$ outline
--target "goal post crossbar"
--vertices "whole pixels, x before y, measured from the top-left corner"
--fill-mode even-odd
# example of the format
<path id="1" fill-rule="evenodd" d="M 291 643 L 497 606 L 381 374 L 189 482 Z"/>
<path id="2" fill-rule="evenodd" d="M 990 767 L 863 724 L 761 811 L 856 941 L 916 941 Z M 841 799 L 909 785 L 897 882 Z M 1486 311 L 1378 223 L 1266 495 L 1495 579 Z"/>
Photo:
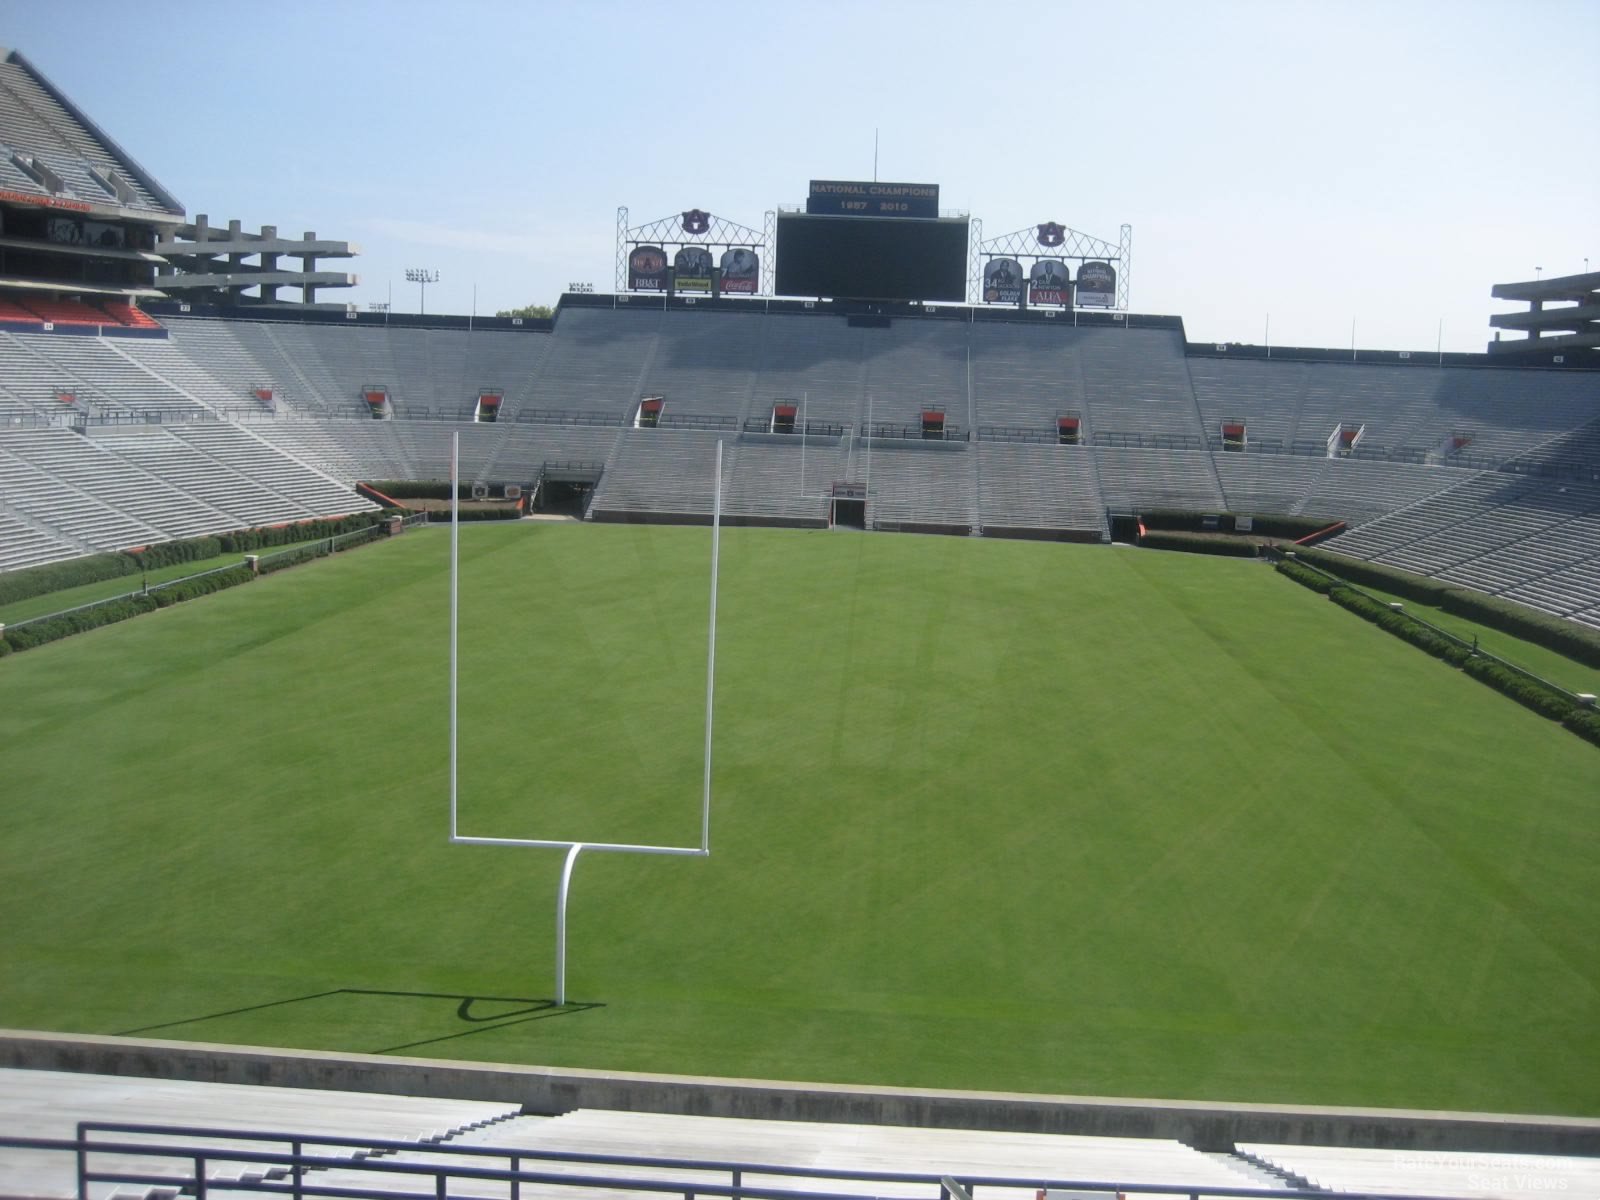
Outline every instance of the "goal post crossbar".
<path id="1" fill-rule="evenodd" d="M 565 839 L 512 838 L 460 834 L 458 821 L 459 583 L 459 460 L 460 431 L 451 432 L 450 474 L 451 496 L 449 675 L 449 844 L 529 847 L 565 850 L 566 854 L 557 894 L 556 925 L 555 1004 L 566 1004 L 566 916 L 571 879 L 578 857 L 582 851 L 613 852 L 680 857 L 709 857 L 710 835 L 716 634 L 724 443 L 719 439 L 716 446 L 710 585 L 700 843 L 699 847 L 585 841 Z"/>

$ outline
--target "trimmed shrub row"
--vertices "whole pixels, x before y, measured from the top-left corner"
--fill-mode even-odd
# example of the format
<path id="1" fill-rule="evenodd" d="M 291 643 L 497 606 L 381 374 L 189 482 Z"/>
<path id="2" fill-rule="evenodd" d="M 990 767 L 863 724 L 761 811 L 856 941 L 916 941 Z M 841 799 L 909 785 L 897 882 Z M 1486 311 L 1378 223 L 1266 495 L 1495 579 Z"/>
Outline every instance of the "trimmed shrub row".
<path id="1" fill-rule="evenodd" d="M 367 512 L 343 517 L 164 542 L 133 551 L 94 555 L 0 574 L 0 604 L 6 604 L 86 584 L 130 575 L 183 562 L 199 561 L 234 552 L 241 553 L 265 547 L 336 535 L 378 524 L 391 514 Z"/>
<path id="2" fill-rule="evenodd" d="M 1464 664 L 1465 671 L 1539 714 L 1551 719 L 1561 721 L 1578 707 L 1564 696 L 1540 684 L 1489 659 L 1473 657 Z"/>
<path id="3" fill-rule="evenodd" d="M 1600 714 L 1591 709 L 1577 708 L 1562 719 L 1563 726 L 1599 747 L 1600 745 Z"/>
<path id="4" fill-rule="evenodd" d="M 1295 548 L 1297 557 L 1351 582 L 1372 587 L 1423 603 L 1440 605 L 1446 592 L 1455 590 L 1453 586 L 1405 571 L 1352 559 L 1315 548 Z"/>
<path id="5" fill-rule="evenodd" d="M 254 574 L 249 567 L 241 565 L 178 581 L 152 589 L 150 593 L 159 607 L 167 607 L 173 604 L 249 582 L 254 578 Z"/>
<path id="6" fill-rule="evenodd" d="M 1170 550 L 1227 556 L 1252 557 L 1256 556 L 1256 544 L 1248 540 L 1228 535 L 1174 531 L 1150 531 L 1139 540 L 1140 547 L 1162 550 Z"/>
<path id="7" fill-rule="evenodd" d="M 1456 667 L 1541 715 L 1561 723 L 1565 728 L 1600 747 L 1600 711 L 1574 703 L 1567 695 L 1438 634 L 1408 616 L 1340 582 L 1329 579 L 1295 560 L 1285 559 L 1277 563 L 1277 570 L 1292 580 L 1329 597 L 1334 602 Z"/>
<path id="8" fill-rule="evenodd" d="M 67 561 L 0 573 L 0 604 L 6 604 L 87 584 L 135 573 L 138 569 L 138 563 L 126 554 L 112 553 L 91 555 Z"/>
<path id="9" fill-rule="evenodd" d="M 156 609 L 157 601 L 155 595 L 141 594 L 108 601 L 56 617 L 34 621 L 22 626 L 7 628 L 2 638 L 11 650 L 24 650 L 92 629 L 124 620 Z"/>
<path id="10" fill-rule="evenodd" d="M 7 629 L 0 636 L 0 656 L 46 643 L 144 613 L 249 582 L 256 576 L 248 565 L 238 565 L 154 586 L 147 592 L 109 600 L 54 617 L 33 621 Z M 360 514 L 360 518 L 313 522 L 291 527 L 291 537 L 278 530 L 259 531 L 277 540 L 303 540 L 308 527 L 327 528 L 330 539 L 344 526 L 365 533 L 348 537 L 334 546 L 325 540 L 259 564 L 264 574 L 375 540 L 384 535 L 384 528 L 372 514 Z M 213 538 L 187 539 L 189 544 L 228 540 Z M 208 556 L 226 552 L 212 547 Z M 133 555 L 119 555 L 114 557 L 134 559 Z"/>
<path id="11" fill-rule="evenodd" d="M 1600 667 L 1600 633 L 1516 603 L 1436 581 L 1412 573 L 1312 549 L 1298 549 L 1296 555 L 1340 577 L 1438 607 L 1453 614 L 1548 648 L 1589 666 Z"/>
<path id="12" fill-rule="evenodd" d="M 1276 570 L 1298 583 L 1312 590 L 1325 595 L 1340 584 L 1336 581 L 1294 560 L 1285 558 L 1276 562 Z"/>
<path id="13" fill-rule="evenodd" d="M 264 548 L 322 538 L 334 537 L 366 528 L 380 529 L 382 522 L 399 510 L 385 510 L 377 513 L 361 513 L 339 518 L 313 520 L 287 525 L 246 530 L 220 536 L 221 552 L 249 552 Z"/>
<path id="14" fill-rule="evenodd" d="M 1335 586 L 1327 593 L 1331 600 L 1385 630 L 1407 641 L 1430 654 L 1460 668 L 1474 658 L 1471 651 L 1419 624 L 1401 612 L 1397 612 L 1382 603 L 1344 586 Z"/>
<path id="15" fill-rule="evenodd" d="M 509 506 L 462 508 L 459 512 L 460 522 L 480 521 L 517 520 L 522 516 L 521 511 Z M 449 511 L 429 511 L 429 523 L 443 523 L 448 524 L 451 518 Z"/>

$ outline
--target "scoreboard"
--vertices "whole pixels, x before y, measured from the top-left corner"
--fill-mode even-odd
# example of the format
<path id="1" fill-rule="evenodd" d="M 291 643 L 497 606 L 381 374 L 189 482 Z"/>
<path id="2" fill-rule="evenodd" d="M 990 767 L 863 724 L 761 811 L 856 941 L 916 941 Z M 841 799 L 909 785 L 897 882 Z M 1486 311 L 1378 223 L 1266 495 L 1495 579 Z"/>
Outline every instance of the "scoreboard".
<path id="1" fill-rule="evenodd" d="M 777 262 L 774 289 L 778 295 L 869 300 L 964 301 L 967 288 L 969 219 L 938 216 L 938 185 L 855 181 L 813 180 L 805 212 L 779 212 L 776 227 Z"/>
<path id="2" fill-rule="evenodd" d="M 966 298 L 969 222 L 966 218 L 924 220 L 868 217 L 842 217 L 779 213 L 777 220 L 777 259 L 775 290 L 778 295 L 873 300 L 929 300 L 961 302 Z"/>

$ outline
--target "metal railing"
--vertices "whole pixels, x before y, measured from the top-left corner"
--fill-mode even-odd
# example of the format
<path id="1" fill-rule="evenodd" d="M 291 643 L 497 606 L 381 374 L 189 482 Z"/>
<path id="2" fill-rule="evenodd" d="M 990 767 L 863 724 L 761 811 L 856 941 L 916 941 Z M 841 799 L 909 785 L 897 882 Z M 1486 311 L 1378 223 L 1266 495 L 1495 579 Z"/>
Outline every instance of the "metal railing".
<path id="1" fill-rule="evenodd" d="M 1368 1200 L 1467 1200 L 1462 1195 L 1400 1195 L 1375 1191 L 1344 1193 L 1293 1187 L 1267 1188 L 1224 1184 L 856 1170 L 847 1168 L 785 1166 L 746 1161 L 686 1159 L 345 1137 L 327 1134 L 83 1121 L 72 1139 L 0 1136 L 0 1148 L 61 1153 L 74 1157 L 77 1197 L 89 1200 L 92 1185 L 159 1187 L 205 1200 L 212 1191 L 295 1197 L 337 1197 L 349 1200 L 411 1200 L 464 1194 L 455 1184 L 505 1184 L 511 1200 L 521 1200 L 524 1185 L 550 1186 L 731 1200 L 870 1200 L 884 1193 L 877 1183 L 926 1188 L 926 1200 L 951 1200 L 981 1187 L 1092 1192 L 1106 1196 L 1185 1196 L 1191 1198 L 1298 1200 L 1358 1195 Z M 805 1190 L 751 1184 L 752 1179 L 814 1180 L 848 1190 Z M 595 1174 L 550 1170 L 545 1164 L 597 1168 Z M 726 1183 L 683 1177 L 687 1172 L 726 1177 Z M 609 1167 L 650 1173 L 644 1178 L 604 1172 Z M 316 1178 L 323 1171 L 341 1171 L 342 1180 Z M 117 1155 L 125 1162 L 106 1164 L 96 1157 Z M 395 1159 L 405 1152 L 422 1156 L 417 1162 Z"/>

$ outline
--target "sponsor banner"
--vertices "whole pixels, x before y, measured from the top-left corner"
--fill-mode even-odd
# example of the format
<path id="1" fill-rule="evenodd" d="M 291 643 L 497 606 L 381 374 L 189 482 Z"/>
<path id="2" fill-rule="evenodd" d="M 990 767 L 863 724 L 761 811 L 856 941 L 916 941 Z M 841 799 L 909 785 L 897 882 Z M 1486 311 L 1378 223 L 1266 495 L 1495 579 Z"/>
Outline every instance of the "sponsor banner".
<path id="1" fill-rule="evenodd" d="M 720 291 L 724 294 L 757 294 L 759 277 L 759 256 L 754 250 L 747 248 L 730 248 L 723 252 L 720 259 L 721 277 Z"/>
<path id="2" fill-rule="evenodd" d="M 1069 305 L 1071 297 L 1071 285 L 1068 267 L 1063 261 L 1052 259 L 1040 259 L 1033 264 L 1029 272 L 1029 304 L 1034 305 Z"/>
<path id="3" fill-rule="evenodd" d="M 635 247 L 628 255 L 628 288 L 632 290 L 665 291 L 667 259 L 665 251 L 661 247 L 652 245 L 641 245 Z"/>
<path id="4" fill-rule="evenodd" d="M 1101 261 L 1089 261 L 1080 266 L 1077 282 L 1077 303 L 1079 307 L 1100 307 L 1111 308 L 1115 306 L 1116 288 L 1116 272 L 1108 263 Z"/>
<path id="5" fill-rule="evenodd" d="M 987 303 L 1017 304 L 1020 299 L 1023 276 L 1021 265 L 1014 258 L 992 258 L 985 264 L 983 278 L 983 301 Z"/>
<path id="6" fill-rule="evenodd" d="M 711 293 L 712 256 L 709 250 L 702 246 L 686 246 L 678 250 L 674 258 L 675 280 L 674 287 L 677 292 L 696 292 Z"/>
<path id="7" fill-rule="evenodd" d="M 939 185 L 927 184 L 861 181 L 811 180 L 806 210 L 811 215 L 889 216 L 894 217 L 938 218 Z"/>

